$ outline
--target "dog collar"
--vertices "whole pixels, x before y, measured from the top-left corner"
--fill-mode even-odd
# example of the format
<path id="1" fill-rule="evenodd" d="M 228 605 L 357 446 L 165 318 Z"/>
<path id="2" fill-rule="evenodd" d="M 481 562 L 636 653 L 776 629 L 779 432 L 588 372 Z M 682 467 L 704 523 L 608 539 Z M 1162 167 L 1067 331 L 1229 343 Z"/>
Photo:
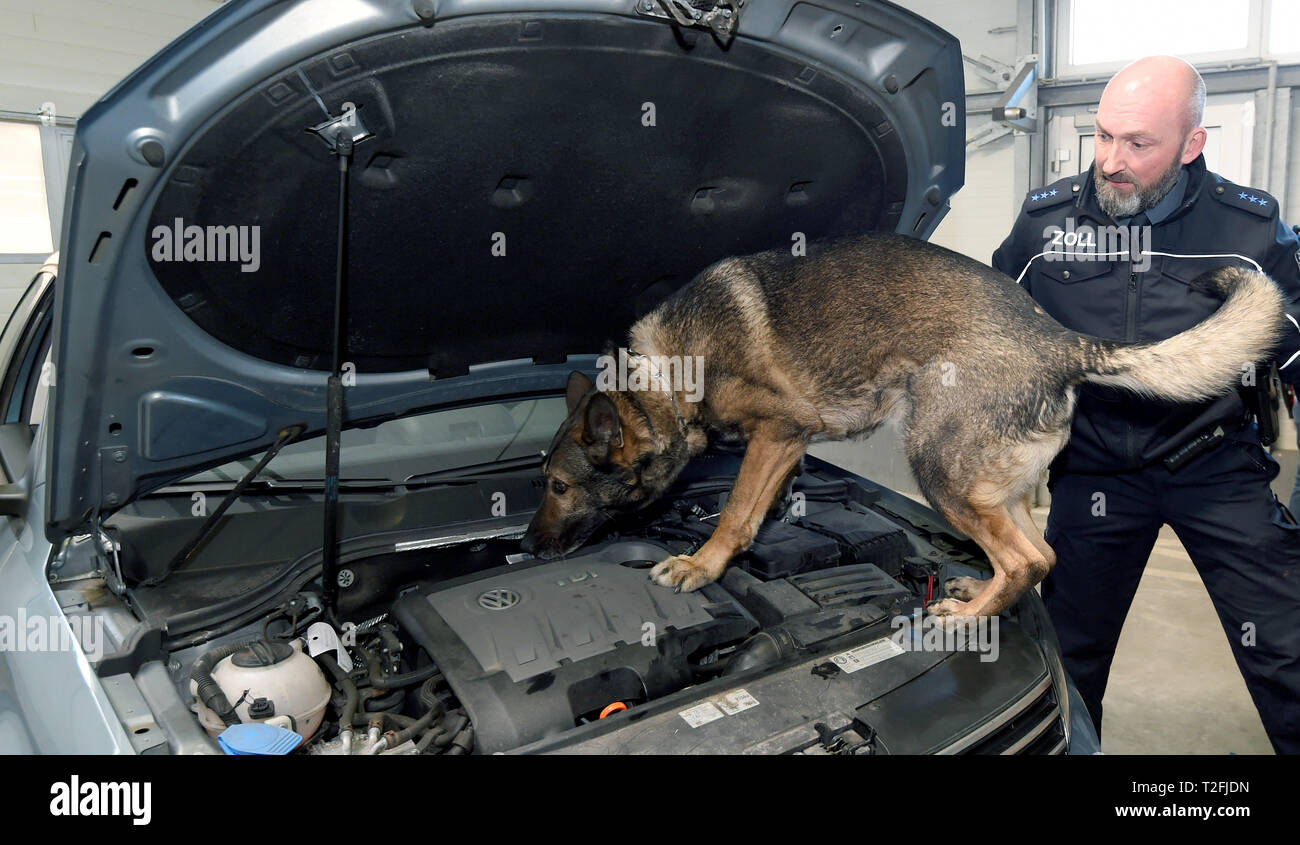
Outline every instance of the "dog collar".
<path id="1" fill-rule="evenodd" d="M 642 354 L 631 348 L 628 348 L 628 357 L 632 360 L 640 359 L 645 361 L 649 370 L 652 379 L 659 383 L 662 389 L 669 397 L 679 432 L 684 436 L 687 431 L 687 424 L 679 409 L 671 384 L 660 370 L 655 367 L 653 359 L 649 356 Z"/>

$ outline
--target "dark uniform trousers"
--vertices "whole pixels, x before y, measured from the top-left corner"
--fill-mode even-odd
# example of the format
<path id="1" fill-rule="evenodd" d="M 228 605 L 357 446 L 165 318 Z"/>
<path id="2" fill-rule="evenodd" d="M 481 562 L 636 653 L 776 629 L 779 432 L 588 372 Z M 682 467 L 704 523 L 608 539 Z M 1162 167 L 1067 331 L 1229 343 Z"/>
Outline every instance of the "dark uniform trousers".
<path id="1" fill-rule="evenodd" d="M 1300 526 L 1289 524 L 1269 487 L 1280 468 L 1259 442 L 1252 425 L 1172 474 L 1159 462 L 1140 470 L 1110 474 L 1054 473 L 1050 481 L 1052 503 L 1045 537 L 1057 553 L 1058 563 L 1043 583 L 1042 594 L 1060 641 L 1064 664 L 1080 691 L 1100 736 L 1103 698 L 1117 640 L 1162 523 L 1169 524 L 1187 550 L 1208 591 L 1253 700 L 1277 753 L 1300 754 L 1300 617 Z"/>

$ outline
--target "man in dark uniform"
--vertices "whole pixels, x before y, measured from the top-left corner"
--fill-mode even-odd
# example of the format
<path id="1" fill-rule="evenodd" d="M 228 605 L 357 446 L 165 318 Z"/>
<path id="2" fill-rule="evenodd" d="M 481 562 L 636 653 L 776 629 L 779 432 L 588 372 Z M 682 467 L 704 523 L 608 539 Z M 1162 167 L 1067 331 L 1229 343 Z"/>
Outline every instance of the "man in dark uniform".
<path id="1" fill-rule="evenodd" d="M 1082 387 L 1069 443 L 1050 468 L 1052 503 L 1045 536 L 1059 559 L 1041 590 L 1060 639 L 1064 658 L 1100 734 L 1104 691 L 1118 637 L 1160 527 L 1169 523 L 1185 546 L 1208 590 L 1268 735 L 1278 753 L 1300 753 L 1300 527 L 1287 522 L 1268 484 L 1278 472 L 1238 391 L 1198 405 L 1148 401 L 1116 388 Z M 1205 168 L 1204 82 L 1192 66 L 1174 57 L 1148 57 L 1121 70 L 1106 87 L 1097 112 L 1094 166 L 1090 171 L 1030 192 L 1011 234 L 993 255 L 993 265 L 1022 283 L 1044 310 L 1070 329 L 1106 338 L 1142 342 L 1163 340 L 1207 318 L 1221 303 L 1196 278 L 1220 265 L 1259 266 L 1284 289 L 1290 315 L 1300 314 L 1300 241 L 1280 220 L 1276 201 L 1265 192 L 1233 184 Z M 1300 332 L 1288 321 L 1288 332 L 1275 354 L 1284 381 L 1300 381 Z M 1263 377 L 1263 370 L 1243 361 L 1243 385 Z M 1210 258 L 1173 257 L 1157 253 L 1242 255 Z"/>

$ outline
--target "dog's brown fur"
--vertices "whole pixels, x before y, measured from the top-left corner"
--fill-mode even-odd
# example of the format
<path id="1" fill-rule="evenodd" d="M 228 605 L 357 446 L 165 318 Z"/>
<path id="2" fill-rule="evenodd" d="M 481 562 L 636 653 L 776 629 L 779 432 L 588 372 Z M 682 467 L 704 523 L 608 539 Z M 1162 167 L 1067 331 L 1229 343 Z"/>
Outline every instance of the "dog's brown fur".
<path id="1" fill-rule="evenodd" d="M 698 404 L 660 390 L 599 392 L 585 375 L 573 373 L 568 386 L 569 417 L 556 435 L 543 470 L 551 486 L 525 537 L 525 547 L 547 558 L 580 546 L 611 511 L 639 508 L 659 497 L 712 433 L 740 434 L 748 440 L 747 452 L 714 533 L 694 554 L 670 557 L 651 570 L 655 582 L 690 591 L 719 578 L 732 557 L 746 548 L 811 442 L 868 436 L 890 417 L 901 421 L 908 460 L 925 498 L 953 525 L 985 549 L 995 573 L 990 581 L 956 580 L 930 611 L 942 615 L 992 615 L 1008 607 L 1049 572 L 1056 557 L 1031 520 L 1027 496 L 1048 464 L 1066 443 L 1078 385 L 1089 382 L 1121 386 L 1145 395 L 1181 402 L 1207 398 L 1230 390 L 1243 363 L 1259 360 L 1273 347 L 1283 324 L 1281 293 L 1264 275 L 1225 267 L 1200 280 L 1227 298 L 1220 310 L 1198 326 L 1158 344 L 1125 344 L 1076 334 L 1050 318 L 1014 281 L 977 262 L 934 245 L 897 235 L 870 235 L 833 242 L 805 259 L 775 251 L 717 262 L 630 329 L 630 348 L 647 356 L 703 356 L 704 397 Z"/>

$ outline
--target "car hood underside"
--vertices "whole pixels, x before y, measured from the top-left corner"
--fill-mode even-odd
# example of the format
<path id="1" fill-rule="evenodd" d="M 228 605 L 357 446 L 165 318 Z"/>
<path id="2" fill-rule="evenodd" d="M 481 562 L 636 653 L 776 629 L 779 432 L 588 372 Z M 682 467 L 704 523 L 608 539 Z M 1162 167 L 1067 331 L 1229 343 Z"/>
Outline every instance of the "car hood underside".
<path id="1" fill-rule="evenodd" d="M 347 425 L 390 418 L 415 410 L 558 390 L 566 374 L 710 263 L 726 256 L 874 229 L 929 235 L 961 181 L 964 131 L 940 122 L 943 102 L 962 102 L 960 53 L 954 38 L 887 3 L 751 2 L 733 38 L 673 25 L 626 2 L 549 3 L 511 11 L 508 3 L 274 2 L 228 3 L 140 69 L 86 114 L 79 125 L 56 305 L 56 422 L 51 444 L 50 538 L 182 475 L 264 449 L 288 426 L 323 431 L 332 346 L 340 214 L 339 159 L 314 128 L 342 120 L 353 129 L 343 314 Z"/>

